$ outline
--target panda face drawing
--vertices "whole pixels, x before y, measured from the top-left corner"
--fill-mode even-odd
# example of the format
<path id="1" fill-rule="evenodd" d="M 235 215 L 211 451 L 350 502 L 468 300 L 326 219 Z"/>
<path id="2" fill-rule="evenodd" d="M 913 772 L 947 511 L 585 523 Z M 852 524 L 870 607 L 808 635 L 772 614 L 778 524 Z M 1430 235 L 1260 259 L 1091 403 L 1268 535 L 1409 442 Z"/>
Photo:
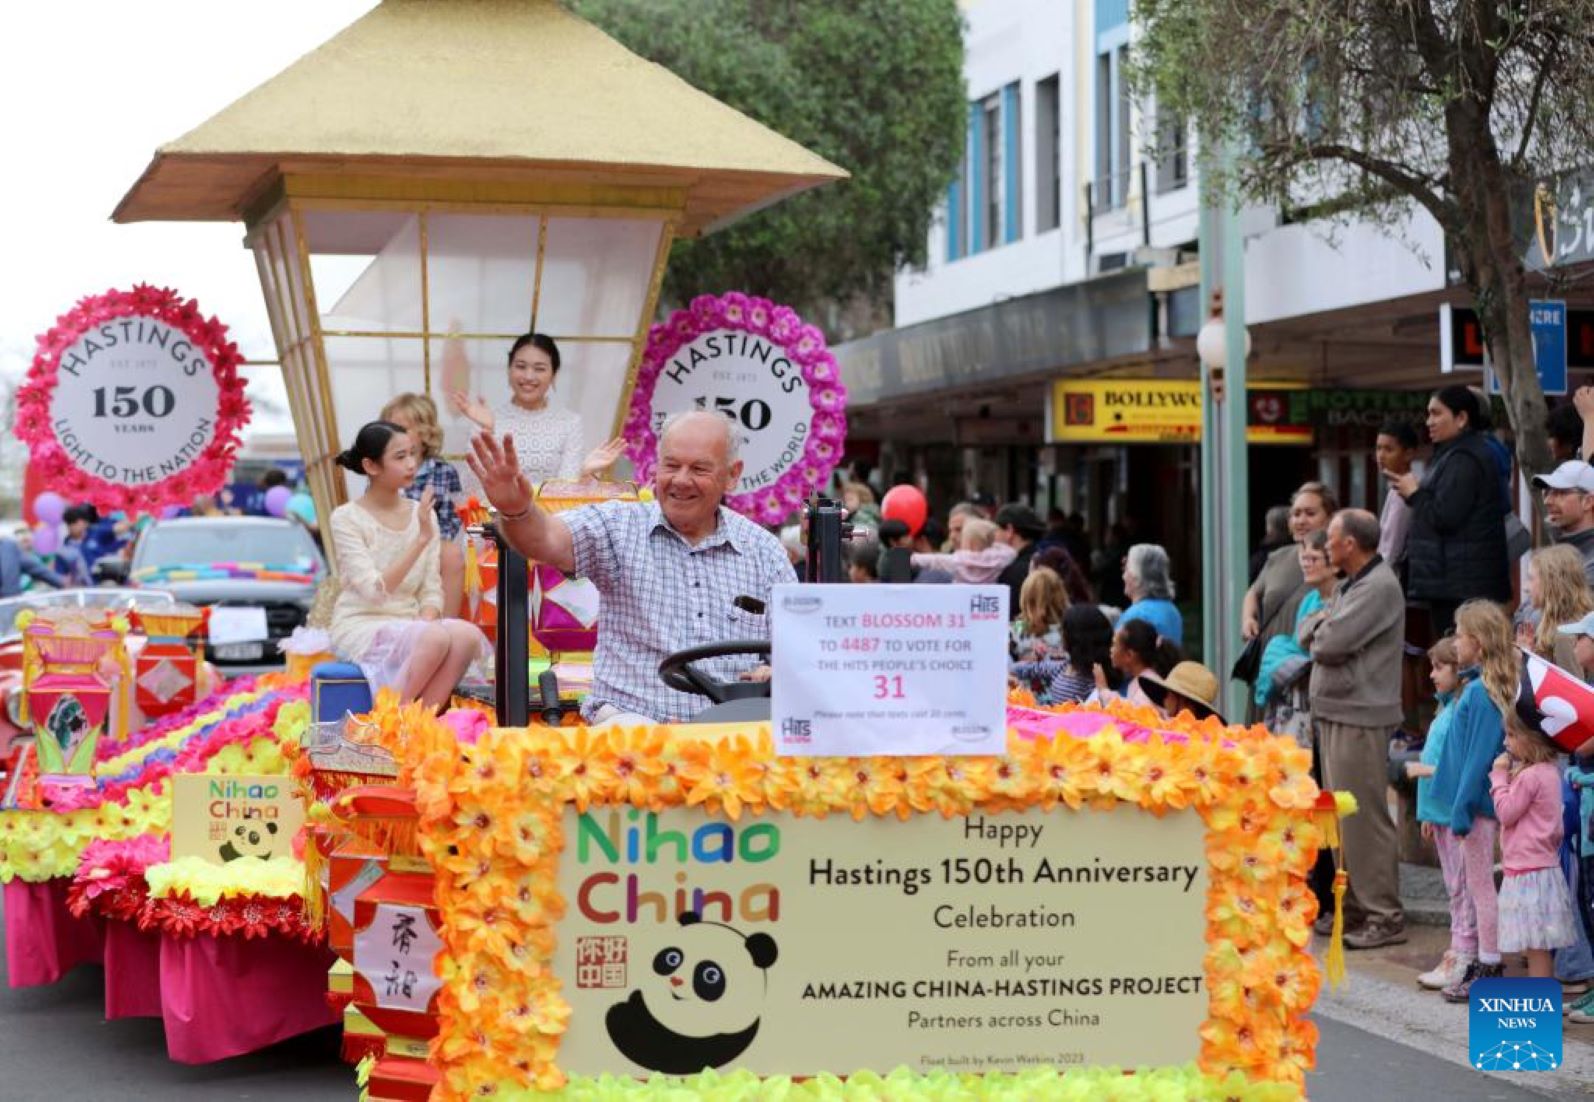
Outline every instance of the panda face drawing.
<path id="1" fill-rule="evenodd" d="M 275 839 L 278 829 L 277 823 L 250 820 L 233 827 L 226 842 L 219 848 L 219 854 L 224 861 L 231 861 L 247 856 L 266 860 L 272 857 L 276 843 Z"/>
<path id="2" fill-rule="evenodd" d="M 757 933 L 747 936 L 727 925 L 703 922 L 695 912 L 680 915 L 680 927 L 654 955 L 644 979 L 625 1001 L 611 1007 L 605 1018 L 608 1034 L 620 1052 L 643 1068 L 668 1074 L 689 1074 L 723 1066 L 743 1053 L 756 1036 L 767 987 L 767 971 L 777 958 L 777 945 L 768 934 Z"/>

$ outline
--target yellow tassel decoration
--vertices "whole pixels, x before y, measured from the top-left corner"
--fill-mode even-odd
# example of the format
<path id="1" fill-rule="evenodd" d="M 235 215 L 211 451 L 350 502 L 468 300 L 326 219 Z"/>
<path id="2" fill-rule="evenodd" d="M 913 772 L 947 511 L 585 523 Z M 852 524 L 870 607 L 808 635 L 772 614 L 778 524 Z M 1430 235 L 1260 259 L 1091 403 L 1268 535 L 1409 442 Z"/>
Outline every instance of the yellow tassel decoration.
<path id="1" fill-rule="evenodd" d="M 467 537 L 465 543 L 464 589 L 473 612 L 477 605 L 483 588 L 483 582 L 475 539 Z"/>
<path id="2" fill-rule="evenodd" d="M 1336 988 L 1345 980 L 1346 972 L 1343 941 L 1344 925 L 1344 899 L 1348 886 L 1348 873 L 1341 867 L 1335 874 L 1332 889 L 1334 901 L 1334 917 L 1330 936 L 1324 960 L 1325 973 L 1331 988 Z"/>
<path id="3" fill-rule="evenodd" d="M 323 926 L 325 917 L 325 896 L 322 881 L 326 868 L 326 858 L 317 842 L 313 832 L 307 831 L 304 852 L 305 883 L 302 893 L 302 911 L 306 924 L 313 929 L 319 929 Z"/>

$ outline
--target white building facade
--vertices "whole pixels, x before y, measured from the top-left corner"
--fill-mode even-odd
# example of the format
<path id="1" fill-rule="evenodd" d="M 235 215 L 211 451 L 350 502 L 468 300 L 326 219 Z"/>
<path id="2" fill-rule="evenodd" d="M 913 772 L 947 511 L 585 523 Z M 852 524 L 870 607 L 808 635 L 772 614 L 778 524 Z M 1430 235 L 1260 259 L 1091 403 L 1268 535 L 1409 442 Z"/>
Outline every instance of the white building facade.
<path id="1" fill-rule="evenodd" d="M 1111 544 L 1114 525 L 1127 524 L 1129 537 L 1166 543 L 1185 579 L 1197 577 L 1196 440 L 1184 425 L 1115 442 L 1116 425 L 1065 425 L 1088 406 L 1086 384 L 1127 383 L 1143 403 L 1183 402 L 1197 375 L 1193 336 L 1208 313 L 1197 291 L 1199 175 L 1190 129 L 1132 96 L 1126 79 L 1133 33 L 1128 0 L 971 0 L 966 5 L 966 154 L 929 236 L 927 265 L 895 278 L 895 327 L 838 349 L 852 398 L 853 451 L 878 462 L 886 480 L 910 478 L 927 489 L 937 510 L 975 491 L 1083 515 L 1095 545 Z M 1466 303 L 1468 296 L 1447 270 L 1445 236 L 1420 209 L 1397 225 L 1297 222 L 1278 210 L 1250 209 L 1242 217 L 1246 246 L 1246 318 L 1252 334 L 1253 434 L 1252 464 L 1253 510 L 1258 516 L 1308 477 L 1329 481 L 1347 503 L 1376 507 L 1380 488 L 1370 454 L 1377 425 L 1390 416 L 1419 421 L 1423 393 L 1439 385 L 1438 316 L 1441 302 Z"/>

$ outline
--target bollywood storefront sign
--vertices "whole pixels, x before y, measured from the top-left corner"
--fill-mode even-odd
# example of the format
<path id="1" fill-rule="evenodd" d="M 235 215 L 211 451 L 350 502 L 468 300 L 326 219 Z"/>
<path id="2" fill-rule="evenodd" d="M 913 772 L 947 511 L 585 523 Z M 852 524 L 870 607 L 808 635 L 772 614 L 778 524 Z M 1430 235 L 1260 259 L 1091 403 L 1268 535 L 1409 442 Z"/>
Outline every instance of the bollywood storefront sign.
<path id="1" fill-rule="evenodd" d="M 1122 1098 L 1182 1097 L 1222 1089 L 1241 1096 L 1300 1098 L 1317 1039 L 1308 1017 L 1320 972 L 1307 948 L 1317 904 L 1305 881 L 1321 839 L 1308 754 L 1286 738 L 1119 705 L 1059 715 L 1082 726 L 1032 738 L 1012 733 L 1004 756 L 777 758 L 768 728 L 492 729 L 466 740 L 419 708 L 382 722 L 416 792 L 421 847 L 437 872 L 439 1021 L 431 1052 L 442 1100 L 563 1087 L 618 1097 L 656 1072 L 687 1076 L 670 1087 L 754 1099 L 766 1081 L 801 1099 L 839 1074 L 899 1098 L 943 1097 L 951 1076 L 975 1074 L 981 1098 L 1056 1097 L 1143 1068 Z"/>
<path id="2" fill-rule="evenodd" d="M 724 414 L 738 437 L 743 474 L 726 504 L 761 523 L 778 524 L 825 482 L 839 458 L 846 433 L 846 391 L 822 332 L 788 308 L 757 297 L 734 292 L 719 296 L 700 296 L 650 330 L 623 433 L 640 482 L 651 479 L 657 452 L 657 437 L 670 415 L 700 410 Z"/>
<path id="3" fill-rule="evenodd" d="M 224 324 L 203 315 L 197 303 L 172 290 L 142 285 L 84 298 L 41 337 L 27 377 L 17 394 L 16 434 L 30 447 L 31 463 L 48 486 L 70 501 L 89 501 L 105 511 L 157 512 L 165 505 L 187 505 L 195 494 L 216 493 L 224 484 L 250 412 L 238 370 L 243 361 Z"/>

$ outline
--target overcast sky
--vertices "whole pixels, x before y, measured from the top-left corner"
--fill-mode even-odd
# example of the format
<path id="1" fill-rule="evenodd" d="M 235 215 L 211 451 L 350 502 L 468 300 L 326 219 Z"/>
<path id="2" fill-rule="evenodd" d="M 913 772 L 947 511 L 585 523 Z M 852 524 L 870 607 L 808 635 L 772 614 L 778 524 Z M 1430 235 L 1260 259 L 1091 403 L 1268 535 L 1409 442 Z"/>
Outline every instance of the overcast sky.
<path id="1" fill-rule="evenodd" d="M 0 38 L 8 47 L 0 67 L 0 347 L 0 387 L 12 388 L 33 356 L 35 338 L 82 296 L 143 282 L 174 287 L 227 324 L 247 358 L 276 359 L 253 259 L 242 245 L 242 223 L 110 223 L 110 214 L 161 145 L 184 134 L 333 35 L 375 5 L 375 0 L 272 0 L 268 4 L 221 0 L 51 0 L 46 4 L 0 4 Z M 274 368 L 248 370 L 262 397 L 284 403 Z"/>

